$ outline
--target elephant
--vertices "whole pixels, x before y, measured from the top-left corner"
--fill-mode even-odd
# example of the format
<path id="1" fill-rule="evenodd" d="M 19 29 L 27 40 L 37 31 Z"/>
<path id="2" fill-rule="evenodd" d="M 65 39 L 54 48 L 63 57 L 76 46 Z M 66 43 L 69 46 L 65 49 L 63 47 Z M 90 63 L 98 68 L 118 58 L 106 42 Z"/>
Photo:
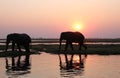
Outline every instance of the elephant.
<path id="1" fill-rule="evenodd" d="M 66 40 L 65 51 L 67 50 L 69 44 L 71 48 L 73 51 L 73 47 L 72 43 L 74 42 L 79 44 L 79 50 L 81 50 L 81 46 L 82 46 L 86 49 L 88 48 L 86 47 L 88 46 L 84 45 L 85 39 L 84 35 L 82 33 L 78 32 L 61 32 L 59 42 L 60 40 L 59 51 L 61 50 L 61 46 L 62 40 Z"/>
<path id="2" fill-rule="evenodd" d="M 7 51 L 9 43 L 12 42 L 12 50 L 13 52 L 15 48 L 15 44 L 16 44 L 20 52 L 21 52 L 21 46 L 23 46 L 25 48 L 26 52 L 30 52 L 29 48 L 30 50 L 31 37 L 30 36 L 26 34 L 12 33 L 7 35 L 6 44 L 6 51 Z"/>

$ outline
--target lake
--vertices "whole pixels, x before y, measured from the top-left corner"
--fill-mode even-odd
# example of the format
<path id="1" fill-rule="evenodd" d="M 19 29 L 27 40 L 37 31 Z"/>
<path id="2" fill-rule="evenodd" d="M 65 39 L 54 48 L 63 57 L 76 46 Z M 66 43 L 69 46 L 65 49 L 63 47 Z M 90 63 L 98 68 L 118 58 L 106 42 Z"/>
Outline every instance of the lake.
<path id="1" fill-rule="evenodd" d="M 85 44 L 100 44 L 107 45 L 116 44 L 120 44 L 120 39 L 87 39 Z M 59 39 L 32 39 L 32 44 L 30 45 L 37 45 L 41 44 L 48 45 L 59 45 Z M 6 40 L 7 39 L 0 39 L 0 45 L 7 45 L 5 44 Z M 63 40 L 62 44 L 65 44 L 65 40 Z M 75 44 L 77 43 L 72 43 Z"/>
<path id="2" fill-rule="evenodd" d="M 9 57 L 3 58 L 5 57 L 0 58 L 0 78 L 120 78 L 120 63 L 119 58 L 120 60 L 120 55 L 106 55 L 108 56 L 100 55 L 86 55 L 88 56 L 80 55 L 75 55 L 61 54 L 59 55 L 55 54 L 51 54 L 43 52 L 41 54 L 35 55 L 30 55 L 15 57 Z"/>

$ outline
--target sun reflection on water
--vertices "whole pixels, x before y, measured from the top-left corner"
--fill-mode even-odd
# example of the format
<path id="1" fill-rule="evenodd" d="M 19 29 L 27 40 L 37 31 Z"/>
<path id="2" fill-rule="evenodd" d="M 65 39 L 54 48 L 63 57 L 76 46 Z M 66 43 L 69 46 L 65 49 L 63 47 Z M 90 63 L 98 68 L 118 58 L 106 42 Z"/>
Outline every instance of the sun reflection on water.
<path id="1" fill-rule="evenodd" d="M 59 59 L 60 63 L 59 61 L 60 65 L 61 75 L 63 77 L 72 77 L 80 75 L 83 75 L 84 73 L 84 64 L 86 57 L 82 57 L 81 55 L 77 55 L 71 54 L 72 55 L 64 54 L 65 57 L 64 58 L 65 62 L 64 60 L 63 62 L 63 58 L 62 60 L 63 56 L 62 58 L 59 54 Z"/>

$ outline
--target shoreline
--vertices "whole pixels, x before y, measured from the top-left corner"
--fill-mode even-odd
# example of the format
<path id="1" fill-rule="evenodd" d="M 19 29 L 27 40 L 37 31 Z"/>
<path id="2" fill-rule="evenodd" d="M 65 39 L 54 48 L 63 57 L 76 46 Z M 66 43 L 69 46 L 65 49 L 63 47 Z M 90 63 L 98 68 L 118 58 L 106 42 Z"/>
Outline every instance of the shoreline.
<path id="1" fill-rule="evenodd" d="M 70 54 L 74 53 L 77 54 L 81 54 L 79 53 L 84 54 L 85 53 L 89 54 L 93 54 L 106 55 L 120 55 L 120 44 L 116 45 L 117 44 L 109 45 L 101 45 L 103 44 L 96 45 L 98 44 L 94 45 L 89 44 L 88 46 L 87 44 L 88 49 L 86 50 L 85 51 L 83 47 L 81 51 L 78 50 L 78 46 L 76 45 L 74 45 L 74 51 L 71 51 L 71 49 L 69 47 L 67 53 Z M 63 54 L 67 52 L 64 52 L 64 49 L 65 45 L 62 46 L 62 49 L 60 53 L 58 50 L 59 45 L 39 45 L 37 46 L 33 46 L 33 50 L 34 48 L 39 51 L 44 51 L 48 53 L 52 53 L 59 54 L 57 53 Z"/>
<path id="2" fill-rule="evenodd" d="M 35 52 L 31 52 L 31 54 L 35 54 L 41 52 L 43 52 L 55 54 L 62 54 L 66 53 L 71 54 L 81 54 L 79 53 L 83 54 L 85 53 L 90 54 L 105 55 L 120 55 L 120 46 L 119 42 L 120 44 L 120 39 L 89 39 L 89 42 L 93 42 L 98 43 L 104 42 L 109 43 L 109 42 L 112 44 L 86 44 L 88 48 L 89 49 L 85 50 L 82 48 L 82 51 L 78 51 L 78 47 L 75 43 L 74 46 L 74 51 L 71 51 L 70 47 L 67 52 L 64 52 L 64 50 L 65 44 L 63 44 L 61 48 L 62 48 L 61 52 L 58 51 L 59 44 L 50 44 L 53 43 L 59 43 L 59 40 L 57 39 L 33 39 L 35 40 L 31 40 L 34 41 L 31 43 L 36 45 L 31 45 L 31 47 L 30 47 L 32 51 L 37 51 Z M 0 51 L 1 49 L 0 56 L 0 57 L 4 56 L 15 55 L 25 55 L 24 53 L 14 52 L 16 53 L 10 52 L 12 53 L 6 52 L 2 52 L 4 51 L 6 46 L 4 41 L 3 43 L 1 39 L 0 43 L 4 44 L 2 45 L 0 45 Z M 44 43 L 48 43 L 49 44 L 44 44 Z M 6 39 L 2 40 L 5 41 L 5 40 Z M 11 47 L 10 45 L 9 49 Z M 65 42 L 64 40 L 63 43 Z M 36 44 L 37 43 L 39 44 Z"/>

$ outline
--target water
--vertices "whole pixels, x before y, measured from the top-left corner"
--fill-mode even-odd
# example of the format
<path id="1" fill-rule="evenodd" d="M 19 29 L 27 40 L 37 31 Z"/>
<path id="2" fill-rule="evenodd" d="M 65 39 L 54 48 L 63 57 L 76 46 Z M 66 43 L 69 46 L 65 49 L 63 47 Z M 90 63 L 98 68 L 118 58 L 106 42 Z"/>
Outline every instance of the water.
<path id="1" fill-rule="evenodd" d="M 32 40 L 32 45 L 37 45 L 41 44 L 50 45 L 59 45 L 59 40 L 51 40 L 47 39 L 43 40 L 44 39 L 40 40 Z M 106 41 L 102 42 L 97 41 L 99 42 L 87 42 L 84 44 L 94 44 L 92 45 L 97 44 L 107 45 L 116 44 L 120 44 L 120 42 L 114 42 L 114 39 L 113 42 L 104 42 Z M 0 40 L 0 45 L 6 45 L 5 42 L 7 41 L 4 39 L 2 40 Z M 65 42 L 62 42 L 62 44 L 65 44 Z M 72 43 L 76 45 L 78 43 Z"/>
<path id="2" fill-rule="evenodd" d="M 96 44 L 109 45 L 114 44 L 115 45 L 120 44 L 119 42 L 115 43 L 117 42 L 88 42 L 84 44 L 94 44 L 92 45 Z M 38 45 L 42 44 L 47 45 L 59 45 L 59 43 L 32 43 L 32 45 Z M 76 45 L 78 44 L 76 43 L 72 43 Z M 64 44 L 66 43 L 61 43 Z"/>
<path id="3" fill-rule="evenodd" d="M 39 55 L 30 55 L 18 57 L 12 57 L 14 58 L 9 57 L 5 58 L 0 58 L 0 78 L 120 78 L 120 63 L 119 58 L 120 60 L 120 55 L 111 55 L 107 56 L 97 55 L 88 55 L 87 57 L 83 55 L 81 57 L 78 55 L 64 55 L 64 54 L 59 55 L 44 53 L 44 52 Z"/>

